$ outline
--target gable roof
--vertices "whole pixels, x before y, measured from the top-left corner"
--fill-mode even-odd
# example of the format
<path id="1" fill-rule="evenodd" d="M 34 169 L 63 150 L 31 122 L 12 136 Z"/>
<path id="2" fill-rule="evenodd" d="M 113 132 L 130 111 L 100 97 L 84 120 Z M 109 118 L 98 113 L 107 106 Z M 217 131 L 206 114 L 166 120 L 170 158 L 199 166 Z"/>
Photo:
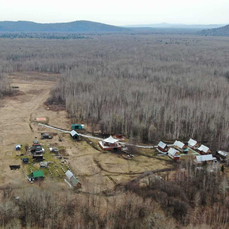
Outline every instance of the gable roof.
<path id="1" fill-rule="evenodd" d="M 78 137 L 78 133 L 74 130 L 73 129 L 70 133 L 70 134 L 73 138 L 76 134 Z"/>
<path id="2" fill-rule="evenodd" d="M 229 152 L 224 151 L 220 150 L 216 152 L 221 155 L 226 157 L 229 153 Z"/>
<path id="3" fill-rule="evenodd" d="M 75 186 L 73 187 L 77 186 L 78 183 L 81 183 L 79 181 L 73 174 L 69 169 L 65 174 L 70 182 L 71 182 L 72 186 Z"/>
<path id="4" fill-rule="evenodd" d="M 177 141 L 173 142 L 175 143 L 173 144 L 181 149 L 186 145 L 180 141 L 175 140 Z"/>
<path id="5" fill-rule="evenodd" d="M 69 180 L 70 180 L 73 175 L 73 173 L 69 170 L 67 170 L 67 172 L 65 174 Z"/>
<path id="6" fill-rule="evenodd" d="M 202 145 L 197 149 L 200 151 L 204 151 L 202 152 L 206 153 L 210 150 L 209 149 L 207 146 Z"/>
<path id="7" fill-rule="evenodd" d="M 204 155 L 196 156 L 196 161 L 198 162 L 202 162 L 216 160 L 216 158 L 211 155 L 213 154 L 208 154 L 210 155 Z"/>
<path id="8" fill-rule="evenodd" d="M 173 156 L 177 154 L 178 152 L 179 154 L 179 151 L 173 148 L 170 148 L 168 152 L 168 154 L 172 155 Z"/>
<path id="9" fill-rule="evenodd" d="M 111 143 L 115 143 L 119 141 L 120 140 L 114 139 L 111 135 L 109 138 L 103 139 L 103 142 Z"/>
<path id="10" fill-rule="evenodd" d="M 197 141 L 190 138 L 189 142 L 188 140 L 188 145 L 193 146 L 195 146 L 197 143 Z"/>
<path id="11" fill-rule="evenodd" d="M 161 140 L 158 144 L 159 147 L 163 149 L 165 149 L 167 145 L 163 142 Z"/>

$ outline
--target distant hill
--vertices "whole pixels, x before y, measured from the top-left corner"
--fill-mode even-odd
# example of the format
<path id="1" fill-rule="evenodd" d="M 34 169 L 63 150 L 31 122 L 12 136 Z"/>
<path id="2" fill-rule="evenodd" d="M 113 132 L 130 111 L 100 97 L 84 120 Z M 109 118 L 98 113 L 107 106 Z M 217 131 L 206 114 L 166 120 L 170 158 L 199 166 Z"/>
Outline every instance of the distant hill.
<path id="1" fill-rule="evenodd" d="M 198 34 L 206 36 L 229 36 L 229 25 L 224 26 L 219 28 L 204 30 L 200 31 Z"/>
<path id="2" fill-rule="evenodd" d="M 0 22 L 0 32 L 115 32 L 130 31 L 126 28 L 123 28 L 106 24 L 88 21 L 77 21 L 65 23 L 38 23 L 26 21 L 19 21 L 15 22 L 11 21 L 4 21 Z"/>
<path id="3" fill-rule="evenodd" d="M 211 24 L 207 25 L 197 24 L 190 25 L 184 24 L 174 24 L 164 23 L 160 23 L 158 24 L 154 24 L 138 25 L 132 25 L 126 26 L 124 27 L 131 28 L 143 28 L 141 27 L 148 28 L 158 28 L 175 29 L 209 29 L 216 28 L 224 26 L 225 25 L 219 24 Z"/>

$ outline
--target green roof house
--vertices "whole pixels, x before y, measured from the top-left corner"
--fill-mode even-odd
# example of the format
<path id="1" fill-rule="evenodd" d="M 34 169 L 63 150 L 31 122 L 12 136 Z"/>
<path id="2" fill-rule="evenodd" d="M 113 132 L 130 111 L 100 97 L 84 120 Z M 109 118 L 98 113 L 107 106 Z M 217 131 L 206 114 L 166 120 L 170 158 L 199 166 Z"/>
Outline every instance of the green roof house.
<path id="1" fill-rule="evenodd" d="M 43 180 L 44 178 L 44 176 L 43 171 L 39 170 L 37 171 L 35 171 L 31 173 L 28 177 L 29 182 L 30 181 Z"/>

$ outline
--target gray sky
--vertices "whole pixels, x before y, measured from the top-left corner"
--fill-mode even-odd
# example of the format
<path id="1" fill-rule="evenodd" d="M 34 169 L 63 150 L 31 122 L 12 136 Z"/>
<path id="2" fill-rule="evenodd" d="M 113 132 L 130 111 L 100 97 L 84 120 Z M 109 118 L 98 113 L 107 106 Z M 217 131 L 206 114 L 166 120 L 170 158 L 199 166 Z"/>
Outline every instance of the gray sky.
<path id="1" fill-rule="evenodd" d="M 145 24 L 158 23 L 164 22 L 171 23 L 194 24 L 229 24 L 229 0 L 146 0 L 137 1 L 131 0 L 116 0 L 112 1 L 104 0 L 90 0 L 86 1 L 80 0 L 40 0 L 36 1 L 28 0 L 0 0 L 0 21 L 12 20 L 13 21 L 22 20 L 46 23 L 51 22 L 67 22 L 79 20 L 87 20 L 99 22 L 116 25 Z"/>

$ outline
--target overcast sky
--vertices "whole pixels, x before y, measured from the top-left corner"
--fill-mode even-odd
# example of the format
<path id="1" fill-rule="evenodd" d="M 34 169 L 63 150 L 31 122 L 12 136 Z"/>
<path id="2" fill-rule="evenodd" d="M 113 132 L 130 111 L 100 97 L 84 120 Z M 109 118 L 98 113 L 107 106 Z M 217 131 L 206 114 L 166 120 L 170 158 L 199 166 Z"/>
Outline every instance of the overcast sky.
<path id="1" fill-rule="evenodd" d="M 0 21 L 12 20 L 13 21 L 22 20 L 46 23 L 59 22 L 67 22 L 79 20 L 87 20 L 99 22 L 116 25 L 147 24 L 166 22 L 169 23 L 196 24 L 229 24 L 229 0 L 146 0 L 115 0 L 113 1 L 105 0 L 40 0 L 36 1 L 28 0 L 0 0 Z"/>

